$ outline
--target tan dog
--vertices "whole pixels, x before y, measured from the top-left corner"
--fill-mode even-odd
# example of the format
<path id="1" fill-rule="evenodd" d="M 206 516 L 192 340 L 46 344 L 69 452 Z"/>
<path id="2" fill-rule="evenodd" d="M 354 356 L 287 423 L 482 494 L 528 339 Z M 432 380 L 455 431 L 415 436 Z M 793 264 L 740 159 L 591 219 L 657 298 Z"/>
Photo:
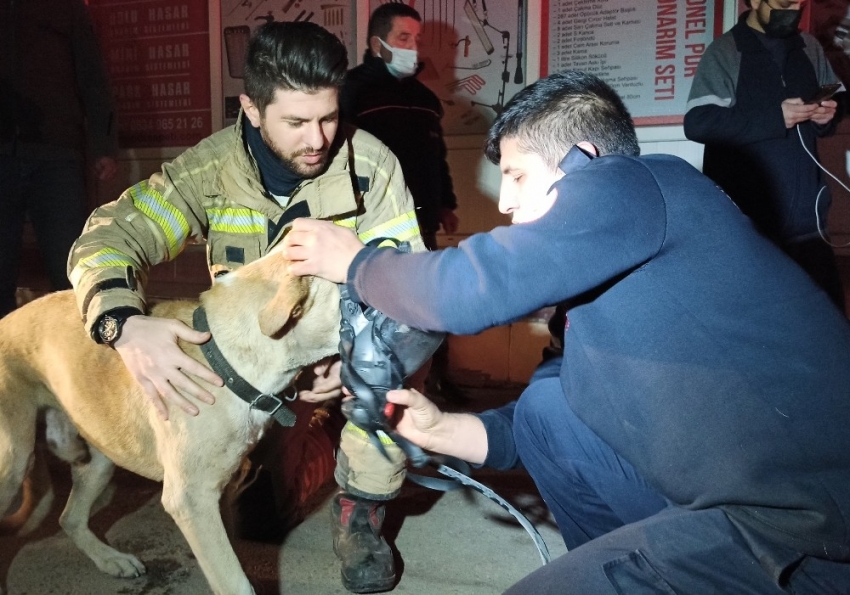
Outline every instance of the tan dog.
<path id="1" fill-rule="evenodd" d="M 44 408 L 54 412 L 46 421 L 53 451 L 72 463 L 73 489 L 59 522 L 72 540 L 103 571 L 116 577 L 136 577 L 146 571 L 137 557 L 119 552 L 102 542 L 87 528 L 91 507 L 110 480 L 115 464 L 148 478 L 163 482 L 162 503 L 183 533 L 216 595 L 245 595 L 254 593 L 228 540 L 218 507 L 223 490 L 272 421 L 270 414 L 253 409 L 228 389 L 204 385 L 217 397 L 215 405 L 201 407 L 201 414 L 194 418 L 171 406 L 167 423 L 160 420 L 114 350 L 94 343 L 83 328 L 72 291 L 52 293 L 23 307 L 0 320 L 0 516 L 9 508 L 27 473 L 35 445 L 37 411 Z M 339 296 L 336 285 L 317 279 L 291 277 L 280 251 L 274 252 L 222 278 L 199 297 L 216 344 L 238 374 L 262 393 L 276 395 L 289 386 L 301 368 L 338 352 Z M 198 302 L 179 301 L 155 305 L 151 315 L 178 319 L 190 326 Z M 81 464 L 87 446 L 73 432 L 62 429 L 65 413 L 87 444 L 90 458 Z M 205 363 L 204 357 L 197 345 L 180 344 L 186 353 Z"/>

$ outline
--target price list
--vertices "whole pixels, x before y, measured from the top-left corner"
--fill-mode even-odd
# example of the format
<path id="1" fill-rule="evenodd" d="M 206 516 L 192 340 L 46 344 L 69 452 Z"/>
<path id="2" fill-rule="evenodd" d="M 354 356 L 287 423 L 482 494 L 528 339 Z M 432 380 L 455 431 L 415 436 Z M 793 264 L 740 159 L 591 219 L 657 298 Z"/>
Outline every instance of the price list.
<path id="1" fill-rule="evenodd" d="M 541 50 L 546 59 L 541 61 L 546 74 L 571 69 L 591 73 L 603 79 L 620 94 L 635 119 L 650 118 L 645 123 L 669 123 L 681 121 L 693 77 L 700 59 L 706 47 L 720 31 L 722 18 L 720 2 L 709 0 L 552 0 L 547 3 L 548 26 Z"/>
<path id="2" fill-rule="evenodd" d="M 120 148 L 138 148 L 194 145 L 211 133 L 211 108 L 208 6 L 206 0 L 183 0 L 175 3 L 161 0 L 90 0 L 90 8 L 101 43 L 111 82 L 116 104 L 119 141 Z"/>

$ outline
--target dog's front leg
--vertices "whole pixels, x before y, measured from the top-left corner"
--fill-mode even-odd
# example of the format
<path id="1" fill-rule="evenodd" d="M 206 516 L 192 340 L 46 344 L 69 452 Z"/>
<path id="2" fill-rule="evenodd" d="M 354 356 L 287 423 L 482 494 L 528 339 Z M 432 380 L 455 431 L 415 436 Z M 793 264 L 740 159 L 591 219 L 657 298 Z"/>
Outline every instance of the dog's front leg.
<path id="1" fill-rule="evenodd" d="M 187 540 L 197 560 L 215 595 L 255 595 L 228 538 L 221 517 L 220 510 L 221 488 L 209 479 L 205 478 L 187 483 L 185 475 L 167 469 L 164 480 L 162 502 L 165 509 L 172 517 Z"/>
<path id="2" fill-rule="evenodd" d="M 72 488 L 65 508 L 60 517 L 60 524 L 72 540 L 88 557 L 92 559 L 101 571 L 116 577 L 137 577 L 145 573 L 145 567 L 135 556 L 117 551 L 103 542 L 94 535 L 88 525 L 92 507 L 111 479 L 114 468 L 114 464 L 95 448 L 89 445 L 90 457 L 89 462 L 72 466 Z"/>

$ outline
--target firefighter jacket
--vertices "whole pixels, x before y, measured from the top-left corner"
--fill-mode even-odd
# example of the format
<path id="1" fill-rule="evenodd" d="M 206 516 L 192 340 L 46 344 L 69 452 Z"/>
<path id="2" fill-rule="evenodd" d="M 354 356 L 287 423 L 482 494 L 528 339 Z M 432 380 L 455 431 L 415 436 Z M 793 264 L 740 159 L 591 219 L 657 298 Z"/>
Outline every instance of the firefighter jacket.
<path id="1" fill-rule="evenodd" d="M 208 265 L 212 278 L 264 256 L 280 241 L 294 217 L 308 217 L 329 220 L 354 230 L 364 242 L 383 236 L 411 242 L 414 251 L 424 250 L 411 197 L 406 187 L 398 161 L 385 145 L 365 131 L 341 125 L 335 139 L 327 171 L 316 178 L 302 180 L 284 207 L 266 193 L 261 182 L 259 170 L 243 139 L 241 113 L 236 125 L 217 132 L 162 166 L 162 170 L 125 191 L 118 199 L 94 210 L 69 256 L 68 270 L 85 326 L 92 336 L 99 316 L 119 308 L 133 308 L 147 312 L 144 288 L 150 266 L 176 258 L 189 243 L 206 242 Z"/>

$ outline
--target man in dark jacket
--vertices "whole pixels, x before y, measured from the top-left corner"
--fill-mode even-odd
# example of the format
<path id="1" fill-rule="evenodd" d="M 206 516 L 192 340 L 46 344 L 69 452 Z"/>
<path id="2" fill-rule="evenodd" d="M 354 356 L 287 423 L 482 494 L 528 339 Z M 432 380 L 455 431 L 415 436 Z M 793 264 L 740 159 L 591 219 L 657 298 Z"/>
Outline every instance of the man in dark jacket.
<path id="1" fill-rule="evenodd" d="M 751 0 L 746 3 L 752 9 L 741 15 L 738 24 L 710 45 L 701 59 L 690 93 L 684 124 L 686 138 L 705 144 L 703 172 L 718 183 L 765 234 L 797 261 L 830 296 L 843 313 L 845 307 L 842 288 L 826 229 L 830 197 L 825 178 L 816 162 L 817 138 L 834 133 L 837 102 L 831 100 L 807 104 L 823 84 L 839 82 L 816 38 L 797 29 L 803 2 L 786 0 Z"/>
<path id="2" fill-rule="evenodd" d="M 98 43 L 86 6 L 82 0 L 0 0 L 0 318 L 14 308 L 24 223 L 27 217 L 33 226 L 49 280 L 54 290 L 70 288 L 65 267 L 71 246 L 82 230 L 87 212 L 85 162 L 89 158 L 100 181 L 110 179 L 116 172 L 117 136 L 111 92 Z"/>
<path id="3" fill-rule="evenodd" d="M 285 242 L 293 271 L 347 283 L 350 296 L 416 328 L 473 334 L 511 321 L 549 304 L 569 303 L 560 371 L 548 361 L 516 403 L 478 415 L 443 413 L 416 391 L 390 391 L 388 401 L 404 407 L 398 433 L 427 449 L 498 468 L 523 465 L 536 482 L 571 551 L 511 587 L 509 594 L 749 594 L 846 595 L 850 574 L 850 324 L 802 270 L 760 233 L 715 184 L 681 159 L 664 155 L 640 156 L 634 128 L 622 100 L 602 81 L 584 73 L 567 72 L 549 76 L 518 92 L 492 126 L 485 150 L 502 171 L 500 208 L 515 224 L 472 236 L 454 248 L 412 255 L 364 247 L 351 233 L 320 222 L 297 219 Z"/>
<path id="4" fill-rule="evenodd" d="M 421 27 L 421 18 L 416 10 L 405 4 L 390 3 L 381 6 L 371 14 L 368 30 L 368 46 L 362 64 L 349 71 L 340 98 L 341 117 L 373 134 L 391 149 L 401 164 L 406 182 L 413 196 L 421 233 L 426 246 L 431 250 L 437 249 L 435 236 L 441 225 L 447 233 L 455 233 L 458 223 L 455 211 L 457 204 L 446 158 L 446 150 L 440 122 L 443 114 L 441 103 L 435 94 L 415 77 L 421 68 L 417 51 Z"/>

